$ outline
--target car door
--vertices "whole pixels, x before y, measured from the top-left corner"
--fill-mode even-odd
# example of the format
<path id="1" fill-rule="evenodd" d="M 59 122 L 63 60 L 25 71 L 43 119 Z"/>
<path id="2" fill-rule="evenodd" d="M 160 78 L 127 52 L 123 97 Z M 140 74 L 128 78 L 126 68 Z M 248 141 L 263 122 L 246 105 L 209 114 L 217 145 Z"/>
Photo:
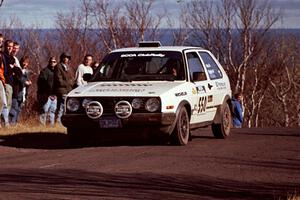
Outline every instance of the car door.
<path id="1" fill-rule="evenodd" d="M 219 67 L 217 62 L 215 58 L 212 55 L 212 54 L 207 51 L 198 51 L 198 52 L 203 63 L 204 67 L 207 72 L 210 86 L 210 92 L 212 96 L 208 98 L 208 103 L 207 105 L 208 111 L 212 111 L 210 112 L 216 111 L 218 105 L 220 105 L 223 103 L 223 99 L 226 94 L 226 91 L 228 91 L 228 86 L 230 89 L 230 87 L 224 79 L 223 80 L 224 75 Z"/>
<path id="2" fill-rule="evenodd" d="M 191 121 L 190 119 L 191 124 L 196 124 L 211 121 L 213 118 L 213 116 L 207 116 L 207 106 L 208 98 L 211 94 L 209 87 L 210 87 L 208 78 L 207 73 L 201 61 L 197 52 L 198 51 L 190 50 L 185 52 L 186 59 L 188 68 L 189 77 L 190 81 L 194 84 L 192 102 L 192 110 Z"/>

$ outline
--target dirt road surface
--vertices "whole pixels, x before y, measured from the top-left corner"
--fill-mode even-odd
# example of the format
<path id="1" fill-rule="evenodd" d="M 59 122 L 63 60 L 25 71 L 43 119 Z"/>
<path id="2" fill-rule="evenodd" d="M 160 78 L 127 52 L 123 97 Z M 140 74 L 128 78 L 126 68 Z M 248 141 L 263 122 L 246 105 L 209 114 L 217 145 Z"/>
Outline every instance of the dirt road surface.
<path id="1" fill-rule="evenodd" d="M 146 200 L 161 199 L 271 199 L 287 199 L 283 197 L 296 192 L 300 197 L 300 130 L 296 128 L 285 129 L 268 128 L 264 129 L 233 129 L 231 136 L 225 140 L 213 138 L 209 129 L 201 129 L 193 132 L 193 139 L 187 146 L 153 145 L 137 140 L 135 144 L 124 140 L 93 144 L 78 148 L 71 148 L 64 133 L 37 133 L 0 137 L 0 199 L 52 199 L 142 199 Z"/>

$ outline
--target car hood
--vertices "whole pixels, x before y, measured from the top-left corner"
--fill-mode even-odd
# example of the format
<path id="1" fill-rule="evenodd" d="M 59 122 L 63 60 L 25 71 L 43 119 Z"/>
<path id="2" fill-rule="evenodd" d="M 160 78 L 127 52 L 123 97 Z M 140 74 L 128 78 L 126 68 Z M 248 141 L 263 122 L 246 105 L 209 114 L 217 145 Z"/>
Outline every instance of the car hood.
<path id="1" fill-rule="evenodd" d="M 102 97 L 102 96 L 106 97 L 117 96 L 137 96 L 141 97 L 145 96 L 149 97 L 150 96 L 159 96 L 171 89 L 176 87 L 185 83 L 185 81 L 176 81 L 172 82 L 168 81 L 159 81 L 143 82 L 137 81 L 139 82 L 132 82 L 128 83 L 120 82 L 91 82 L 86 85 L 80 86 L 69 93 L 68 96 L 78 97 L 82 96 L 87 97 L 93 97 L 97 96 Z"/>

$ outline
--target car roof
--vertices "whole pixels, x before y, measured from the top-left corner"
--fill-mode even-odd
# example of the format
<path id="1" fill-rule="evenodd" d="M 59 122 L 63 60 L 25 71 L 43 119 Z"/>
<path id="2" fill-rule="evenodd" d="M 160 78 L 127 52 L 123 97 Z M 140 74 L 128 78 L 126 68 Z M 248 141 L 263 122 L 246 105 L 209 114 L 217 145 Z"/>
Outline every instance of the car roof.
<path id="1" fill-rule="evenodd" d="M 177 51 L 181 52 L 185 50 L 206 50 L 200 47 L 186 46 L 161 46 L 159 47 L 136 47 L 122 48 L 111 51 L 114 52 L 119 52 L 142 51 Z"/>

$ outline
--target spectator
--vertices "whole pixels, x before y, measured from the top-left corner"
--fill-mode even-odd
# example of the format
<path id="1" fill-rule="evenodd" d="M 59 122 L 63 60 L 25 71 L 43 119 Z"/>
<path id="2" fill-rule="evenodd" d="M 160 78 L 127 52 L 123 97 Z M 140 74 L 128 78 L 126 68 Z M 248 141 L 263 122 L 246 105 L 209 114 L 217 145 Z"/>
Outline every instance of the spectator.
<path id="1" fill-rule="evenodd" d="M 233 126 L 236 128 L 241 128 L 242 126 L 243 120 L 243 116 L 242 101 L 243 97 L 242 93 L 236 93 L 232 99 L 232 105 L 233 121 Z"/>
<path id="2" fill-rule="evenodd" d="M 0 81 L 0 128 L 2 127 L 1 122 L 2 121 L 1 118 L 1 114 L 5 105 L 6 105 L 6 101 L 5 90 L 4 85 L 1 79 Z M 1 59 L 0 57 L 0 77 L 2 73 L 3 74 L 2 70 L 3 66 L 1 62 L 2 62 Z"/>
<path id="3" fill-rule="evenodd" d="M 18 54 L 20 47 L 20 46 L 17 42 L 13 42 L 13 47 L 11 55 L 13 56 L 15 63 L 13 68 L 12 69 L 12 76 L 11 74 L 12 80 L 11 84 L 12 88 L 12 99 L 11 108 L 9 111 L 10 121 L 11 125 L 15 125 L 17 121 L 19 113 L 20 113 L 21 106 L 22 100 L 19 96 L 22 96 L 23 85 L 22 78 L 22 71 L 19 60 L 18 59 L 16 56 Z"/>
<path id="4" fill-rule="evenodd" d="M 52 126 L 54 126 L 55 120 L 55 114 L 57 107 L 57 98 L 55 94 L 54 93 L 53 87 L 54 79 L 54 71 L 57 65 L 57 63 L 56 58 L 52 56 L 49 59 L 47 67 L 44 68 L 40 73 L 38 79 L 38 89 L 37 93 L 38 101 L 41 107 L 41 111 L 39 119 L 41 124 L 46 125 L 48 116 L 49 114 L 50 124 Z"/>
<path id="5" fill-rule="evenodd" d="M 9 112 L 10 122 L 11 125 L 15 125 L 17 121 L 19 113 L 20 113 L 20 109 L 22 101 L 22 99 L 20 99 L 20 96 L 22 96 L 23 83 L 22 82 L 22 72 L 21 68 L 17 67 L 15 67 L 12 69 L 13 73 L 12 77 L 13 75 L 12 90 L 13 90 L 12 95 L 12 99 L 11 108 Z"/>
<path id="6" fill-rule="evenodd" d="M 0 52 L 2 52 L 3 45 L 4 37 L 2 33 L 0 33 Z"/>
<path id="7" fill-rule="evenodd" d="M 60 57 L 60 62 L 54 70 L 54 83 L 53 88 L 54 86 L 54 91 L 57 97 L 57 122 L 61 124 L 61 116 L 63 115 L 64 107 L 64 101 L 67 94 L 69 92 L 72 90 L 74 81 L 71 74 L 69 67 L 69 63 L 71 59 L 71 56 L 65 53 L 62 53 Z"/>
<path id="8" fill-rule="evenodd" d="M 15 64 L 15 59 L 13 55 L 12 54 L 14 44 L 12 40 L 6 40 L 4 44 L 4 51 L 2 54 L 3 72 L 4 76 L 4 80 L 5 84 L 4 85 L 6 97 L 3 102 L 4 102 L 3 108 L 2 111 L 3 119 L 4 117 L 5 126 L 9 126 L 9 112 L 11 107 L 12 97 L 13 74 L 12 69 L 14 68 Z"/>
<path id="9" fill-rule="evenodd" d="M 86 82 L 83 78 L 84 73 L 85 74 L 93 74 L 93 68 L 91 67 L 93 62 L 93 56 L 89 54 L 86 54 L 84 58 L 83 64 L 80 64 L 77 69 L 75 76 L 76 84 L 76 86 L 78 86 L 82 85 L 87 84 L 87 80 Z"/>
<path id="10" fill-rule="evenodd" d="M 28 68 L 29 62 L 29 56 L 25 56 L 21 58 L 21 65 L 19 68 L 16 64 L 16 67 L 13 68 L 13 87 L 12 106 L 10 112 L 11 121 L 11 125 L 15 125 L 18 121 L 19 116 L 20 112 L 25 101 L 24 95 L 25 96 L 24 92 L 26 92 L 25 88 L 31 85 L 31 81 L 30 81 L 27 73 L 25 73 L 24 69 Z"/>
<path id="11" fill-rule="evenodd" d="M 4 65 L 2 61 L 2 52 L 3 54 L 2 49 L 3 45 L 4 37 L 2 33 L 0 33 L 0 129 L 1 127 L 1 115 L 3 107 L 4 101 L 3 103 L 5 94 L 4 86 L 5 82 L 4 73 Z"/>
<path id="12" fill-rule="evenodd" d="M 6 100 L 4 84 L 5 86 L 4 68 L 3 55 L 3 54 L 2 50 L 4 38 L 3 34 L 0 33 L 0 129 L 1 127 L 1 115 L 4 105 L 5 103 L 6 105 Z"/>
<path id="13" fill-rule="evenodd" d="M 30 70 L 27 68 L 29 68 L 30 60 L 28 56 L 23 56 L 20 62 L 22 70 L 22 78 L 23 82 L 24 86 L 23 84 L 23 89 L 22 93 L 23 97 L 22 96 L 23 104 L 26 100 L 28 95 L 28 91 L 29 87 L 32 83 L 30 79 Z"/>
<path id="14" fill-rule="evenodd" d="M 12 56 L 14 57 L 15 61 L 15 66 L 19 67 L 20 68 L 21 68 L 20 63 L 17 57 L 15 56 L 18 54 L 20 47 L 19 43 L 15 41 L 16 42 L 13 42 Z"/>

